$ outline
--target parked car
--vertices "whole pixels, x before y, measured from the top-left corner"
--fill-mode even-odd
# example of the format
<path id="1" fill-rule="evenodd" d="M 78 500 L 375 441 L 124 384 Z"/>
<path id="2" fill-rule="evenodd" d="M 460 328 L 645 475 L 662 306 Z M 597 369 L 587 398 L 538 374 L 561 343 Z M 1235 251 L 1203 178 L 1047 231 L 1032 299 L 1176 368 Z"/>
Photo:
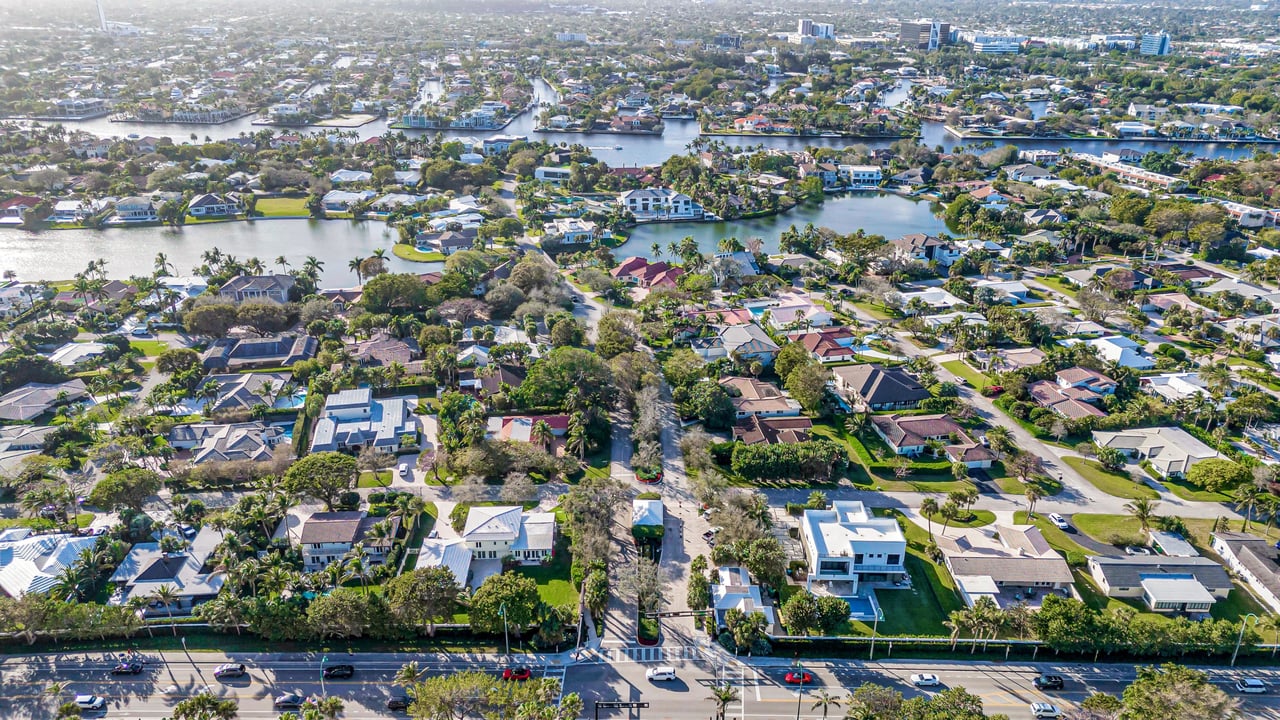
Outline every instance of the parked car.
<path id="1" fill-rule="evenodd" d="M 810 684 L 813 680 L 813 676 L 806 671 L 791 671 L 786 674 L 784 678 L 786 683 L 795 684 Z"/>
<path id="2" fill-rule="evenodd" d="M 1140 546 L 1125 546 L 1124 551 L 1127 555 L 1134 556 L 1144 556 L 1153 555 L 1152 551 L 1148 548 Z"/>
<path id="3" fill-rule="evenodd" d="M 295 693 L 287 693 L 274 698 L 273 705 L 275 709 L 299 708 L 306 702 L 304 697 Z"/>
<path id="4" fill-rule="evenodd" d="M 1267 692 L 1267 685 L 1259 679 L 1247 677 L 1236 680 L 1234 684 L 1236 690 L 1243 693 L 1254 694 L 1258 694 Z"/>
<path id="5" fill-rule="evenodd" d="M 1057 513 L 1049 513 L 1048 518 L 1053 525 L 1058 528 L 1065 531 L 1071 531 L 1072 527 L 1064 517 Z"/>
<path id="6" fill-rule="evenodd" d="M 1033 682 L 1034 687 L 1041 690 L 1058 690 L 1063 689 L 1065 682 L 1063 677 L 1058 675 L 1045 674 L 1036 677 Z"/>
<path id="7" fill-rule="evenodd" d="M 920 673 L 910 675 L 910 682 L 917 687 L 931 687 L 940 685 L 940 681 L 937 675 L 926 673 Z"/>
<path id="8" fill-rule="evenodd" d="M 322 671 L 323 677 L 327 679 L 340 679 L 353 677 L 355 670 L 354 666 L 349 664 L 333 665 L 325 666 Z"/>
<path id="9" fill-rule="evenodd" d="M 1048 703 L 1037 702 L 1030 705 L 1030 710 L 1033 716 L 1038 719 L 1049 719 L 1060 718 L 1062 714 L 1061 710 L 1055 705 Z"/>
<path id="10" fill-rule="evenodd" d="M 408 463 L 401 463 L 398 469 L 398 473 L 401 478 L 405 478 L 409 476 L 409 467 Z"/>
<path id="11" fill-rule="evenodd" d="M 412 701 L 407 695 L 401 694 L 396 694 L 388 698 L 385 704 L 386 709 L 394 711 L 398 711 L 407 710 Z"/>
<path id="12" fill-rule="evenodd" d="M 88 710 L 95 711 L 104 709 L 106 705 L 106 700 L 102 697 L 90 694 L 75 696 L 74 702 L 77 707 L 83 710 Z"/>
<path id="13" fill-rule="evenodd" d="M 529 680 L 532 675 L 531 669 L 526 666 L 518 666 L 505 668 L 502 673 L 502 679 L 512 681 L 522 681 Z"/>
<path id="14" fill-rule="evenodd" d="M 215 678 L 236 678 L 244 676 L 247 672 L 247 667 L 243 664 L 228 663 L 218 666 L 213 673 Z"/>

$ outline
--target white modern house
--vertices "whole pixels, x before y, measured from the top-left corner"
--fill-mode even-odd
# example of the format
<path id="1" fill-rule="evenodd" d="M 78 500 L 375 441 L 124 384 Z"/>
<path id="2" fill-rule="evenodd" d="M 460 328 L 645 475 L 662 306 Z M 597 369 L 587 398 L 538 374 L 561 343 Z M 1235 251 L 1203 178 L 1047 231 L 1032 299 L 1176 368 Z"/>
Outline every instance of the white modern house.
<path id="1" fill-rule="evenodd" d="M 720 581 L 711 585 L 712 607 L 719 628 L 725 626 L 725 615 L 728 610 L 736 609 L 748 616 L 754 612 L 760 612 L 768 622 L 771 628 L 776 625 L 777 618 L 773 607 L 764 602 L 759 585 L 753 584 L 746 568 L 735 566 L 721 566 L 717 570 Z"/>
<path id="2" fill-rule="evenodd" d="M 1280 552 L 1272 542 L 1248 533 L 1225 531 L 1211 533 L 1211 547 L 1223 560 L 1228 568 L 1246 582 L 1254 595 L 1268 605 L 1273 611 L 1280 612 Z"/>
<path id="3" fill-rule="evenodd" d="M 1147 370 L 1155 367 L 1155 360 L 1145 353 L 1142 345 L 1128 338 L 1116 335 L 1087 340 L 1088 344 L 1096 349 L 1100 358 L 1118 365 L 1138 370 Z"/>
<path id="4" fill-rule="evenodd" d="M 872 581 L 894 581 L 905 575 L 906 539 L 897 521 L 892 518 L 877 518 L 859 501 L 836 501 L 829 510 L 805 510 L 800 522 L 800 535 L 809 569 L 806 588 L 812 591 L 815 585 L 825 586 L 831 594 L 843 597 L 857 595 L 861 583 Z"/>
<path id="5" fill-rule="evenodd" d="M 474 559 L 485 560 L 500 560 L 510 556 L 525 564 L 536 564 L 553 556 L 556 528 L 554 513 L 536 512 L 525 513 L 520 506 L 477 506 L 470 508 L 461 536 L 470 549 Z"/>
<path id="6" fill-rule="evenodd" d="M 689 196 L 667 188 L 645 188 L 623 192 L 619 197 L 618 204 L 633 215 L 638 222 L 668 220 L 701 220 L 704 214 L 702 206 L 692 200 Z"/>
<path id="7" fill-rule="evenodd" d="M 321 416 L 316 422 L 311 443 L 311 452 L 330 451 L 356 452 L 367 447 L 374 447 L 387 452 L 395 452 L 401 448 L 403 438 L 410 435 L 416 444 L 418 433 L 418 425 L 412 411 L 417 404 L 417 397 L 403 397 L 374 399 L 369 388 L 342 391 L 328 396 Z"/>

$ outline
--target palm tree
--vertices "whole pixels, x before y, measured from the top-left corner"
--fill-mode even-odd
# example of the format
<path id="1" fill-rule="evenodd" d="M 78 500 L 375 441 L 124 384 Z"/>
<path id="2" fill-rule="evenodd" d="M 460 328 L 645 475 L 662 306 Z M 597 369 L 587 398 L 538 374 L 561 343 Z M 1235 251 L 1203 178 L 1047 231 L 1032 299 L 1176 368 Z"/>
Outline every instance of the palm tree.
<path id="1" fill-rule="evenodd" d="M 736 689 L 727 683 L 722 683 L 711 687 L 711 695 L 707 698 L 716 703 L 717 716 L 720 720 L 724 720 L 727 707 L 732 703 L 738 701 L 740 697 Z"/>
<path id="2" fill-rule="evenodd" d="M 969 627 L 971 620 L 968 608 L 952 610 L 943 624 L 950 630 L 951 651 L 954 652 L 960 635 L 963 629 Z"/>
<path id="3" fill-rule="evenodd" d="M 357 283 L 362 284 L 362 276 L 361 265 L 365 259 L 358 256 L 348 262 L 348 269 L 353 271 L 357 276 Z"/>
<path id="4" fill-rule="evenodd" d="M 932 516 L 937 515 L 940 509 L 937 500 L 931 497 L 922 499 L 920 507 L 920 513 L 924 516 L 927 521 L 928 531 L 929 536 L 932 540 Z"/>
<path id="5" fill-rule="evenodd" d="M 1043 497 L 1041 490 L 1036 485 L 1027 485 L 1024 494 L 1028 502 L 1028 519 L 1034 518 L 1034 510 L 1037 501 Z"/>
<path id="6" fill-rule="evenodd" d="M 275 259 L 274 264 L 278 265 L 281 269 L 282 274 L 287 274 L 287 270 L 290 265 L 287 259 L 284 255 L 280 255 Z"/>
<path id="7" fill-rule="evenodd" d="M 1245 513 L 1242 525 L 1242 532 L 1247 531 L 1254 512 L 1264 495 L 1271 494 L 1251 483 L 1240 485 L 1236 490 L 1233 497 L 1235 510 Z"/>
<path id="8" fill-rule="evenodd" d="M 548 423 L 543 420 L 539 420 L 533 424 L 530 433 L 530 441 L 539 445 L 545 450 L 549 449 L 554 437 L 553 431 Z"/>
<path id="9" fill-rule="evenodd" d="M 810 709 L 822 708 L 823 716 L 824 720 L 827 718 L 829 707 L 833 706 L 837 708 L 841 706 L 840 699 L 836 696 L 830 694 L 824 689 L 820 689 L 812 696 L 815 702 Z"/>
<path id="10" fill-rule="evenodd" d="M 318 282 L 320 273 L 324 268 L 325 263 L 314 256 L 307 256 L 303 266 L 303 273 L 314 282 Z"/>
<path id="11" fill-rule="evenodd" d="M 1159 502 L 1146 497 L 1135 499 L 1128 503 L 1124 504 L 1123 509 L 1140 522 L 1141 527 L 1143 531 L 1147 531 L 1151 521 L 1155 515 L 1156 508 L 1159 506 Z"/>
<path id="12" fill-rule="evenodd" d="M 379 259 L 385 260 L 387 251 L 383 248 L 377 248 L 372 252 L 372 256 Z"/>
<path id="13" fill-rule="evenodd" d="M 1256 626 L 1257 631 L 1261 633 L 1270 632 L 1274 634 L 1274 640 L 1272 653 L 1272 657 L 1275 657 L 1278 649 L 1280 649 L 1280 615 L 1270 614 L 1264 614 Z"/>
<path id="14" fill-rule="evenodd" d="M 1012 433 L 1008 428 L 1002 425 L 997 425 L 986 431 L 986 436 L 990 445 L 997 458 L 1000 459 L 1002 449 L 1008 446 L 1012 439 Z"/>
<path id="15" fill-rule="evenodd" d="M 199 694 L 181 701 L 174 706 L 172 713 L 173 720 L 231 720 L 236 717 L 238 710 L 238 705 L 235 700 L 221 699 L 209 692 L 203 692 Z"/>
<path id="16" fill-rule="evenodd" d="M 421 669 L 417 661 L 410 661 L 401 667 L 394 676 L 393 683 L 406 688 L 410 688 L 420 680 L 425 673 L 425 670 Z"/>
<path id="17" fill-rule="evenodd" d="M 168 584 L 162 584 L 151 594 L 151 599 L 162 603 L 168 614 L 174 636 L 177 637 L 177 626 L 173 622 L 173 603 L 177 602 L 179 597 L 175 588 Z"/>

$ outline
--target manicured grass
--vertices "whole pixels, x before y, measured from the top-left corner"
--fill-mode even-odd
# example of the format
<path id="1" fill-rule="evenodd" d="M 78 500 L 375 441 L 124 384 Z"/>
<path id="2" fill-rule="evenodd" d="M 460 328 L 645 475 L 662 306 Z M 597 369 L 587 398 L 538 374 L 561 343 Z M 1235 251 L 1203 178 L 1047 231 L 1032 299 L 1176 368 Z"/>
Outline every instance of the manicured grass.
<path id="1" fill-rule="evenodd" d="M 1232 503 L 1233 499 L 1231 495 L 1223 492 L 1205 490 L 1189 483 L 1184 479 L 1162 479 L 1158 481 L 1169 489 L 1176 496 L 1185 500 L 1200 502 L 1209 502 Z"/>
<path id="2" fill-rule="evenodd" d="M 1071 539 L 1069 535 L 1052 524 L 1041 513 L 1037 512 L 1033 524 L 1040 529 L 1047 542 L 1058 551 L 1064 554 L 1075 552 L 1087 555 L 1095 555 L 1098 554 L 1082 546 Z M 1015 512 L 1014 517 L 1015 524 L 1027 524 L 1027 511 L 1020 510 Z M 1075 514 L 1073 520 L 1080 516 Z"/>
<path id="3" fill-rule="evenodd" d="M 270 217 L 308 216 L 309 212 L 306 206 L 306 198 L 292 198 L 282 197 L 280 198 L 260 198 L 256 203 L 256 212 L 262 216 Z"/>
<path id="4" fill-rule="evenodd" d="M 392 481 L 392 470 L 383 470 L 376 473 L 369 471 L 362 471 L 359 478 L 357 488 L 385 488 L 390 486 Z"/>
<path id="5" fill-rule="evenodd" d="M 1079 531 L 1100 542 L 1112 544 L 1114 539 L 1125 538 L 1131 538 L 1135 540 L 1145 540 L 1139 521 L 1131 516 L 1083 513 L 1077 513 L 1072 516 L 1072 521 Z"/>
<path id="6" fill-rule="evenodd" d="M 169 349 L 168 344 L 162 341 L 156 340 L 130 340 L 130 346 L 142 352 L 147 357 L 156 357 Z"/>
<path id="7" fill-rule="evenodd" d="M 1048 497 L 1059 494 L 1063 489 L 1063 485 L 1055 478 L 1044 476 L 1033 477 L 1028 483 L 1023 483 L 1014 476 L 999 475 L 992 478 L 993 480 L 1004 494 L 1024 496 L 1029 485 L 1033 485 L 1038 488 L 1042 497 Z"/>
<path id="8" fill-rule="evenodd" d="M 952 519 L 948 525 L 945 517 L 939 514 L 929 515 L 929 519 L 936 525 L 940 527 L 946 523 L 948 527 L 955 528 L 973 528 L 985 526 L 994 523 L 996 518 L 993 512 L 981 509 L 975 509 L 971 511 L 971 517 L 966 520 Z"/>
<path id="9" fill-rule="evenodd" d="M 896 316 L 881 306 L 876 305 L 863 301 L 849 302 L 876 320 L 886 321 L 894 319 Z"/>
<path id="10" fill-rule="evenodd" d="M 1035 281 L 1062 293 L 1072 298 L 1076 297 L 1078 293 L 1078 288 L 1066 281 L 1060 278 L 1036 277 Z"/>
<path id="11" fill-rule="evenodd" d="M 571 580 L 571 559 L 566 538 L 560 537 L 557 541 L 553 557 L 549 563 L 543 565 L 521 566 L 514 571 L 519 574 L 534 579 L 537 584 L 540 599 L 550 605 L 560 607 L 577 605 L 578 593 Z"/>
<path id="12" fill-rule="evenodd" d="M 1159 493 L 1153 489 L 1132 479 L 1128 472 L 1120 471 L 1112 471 L 1105 468 L 1098 462 L 1088 459 L 1068 456 L 1063 458 L 1064 462 L 1078 472 L 1097 489 L 1111 496 L 1128 499 L 1148 498 L 1153 500 L 1159 498 Z"/>
<path id="13" fill-rule="evenodd" d="M 403 243 L 396 243 L 392 249 L 394 255 L 402 259 L 414 262 L 430 262 L 443 261 L 445 257 L 442 253 L 434 251 L 426 252 L 419 251 L 411 245 Z"/>
<path id="14" fill-rule="evenodd" d="M 941 363 L 941 367 L 955 375 L 966 380 L 971 385 L 975 388 L 980 391 L 986 387 L 991 383 L 990 379 L 985 375 L 975 370 L 962 360 L 953 360 Z"/>

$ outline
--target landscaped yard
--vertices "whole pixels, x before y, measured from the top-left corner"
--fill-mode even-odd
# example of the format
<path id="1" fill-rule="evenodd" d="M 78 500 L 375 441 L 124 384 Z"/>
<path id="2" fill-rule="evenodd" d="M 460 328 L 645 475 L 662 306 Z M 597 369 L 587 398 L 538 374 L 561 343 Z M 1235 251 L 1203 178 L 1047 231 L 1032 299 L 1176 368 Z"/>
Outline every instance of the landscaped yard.
<path id="1" fill-rule="evenodd" d="M 1090 459 L 1067 456 L 1063 458 L 1064 462 L 1075 470 L 1099 490 L 1111 496 L 1129 499 L 1145 498 L 1158 499 L 1160 494 L 1148 486 L 1134 481 L 1128 473 L 1123 471 L 1112 471 L 1105 468 L 1098 462 Z"/>
<path id="2" fill-rule="evenodd" d="M 1033 524 L 1040 529 L 1047 542 L 1057 550 L 1065 555 L 1069 553 L 1080 553 L 1084 555 L 1093 555 L 1097 554 L 1076 542 L 1066 533 L 1055 526 L 1046 519 L 1042 513 L 1037 512 Z M 1014 517 L 1015 524 L 1027 524 L 1027 511 L 1020 510 L 1015 512 Z M 1080 516 L 1076 515 L 1073 520 Z"/>
<path id="3" fill-rule="evenodd" d="M 418 250 L 411 245 L 403 243 L 398 243 L 393 246 L 392 251 L 394 255 L 402 259 L 414 262 L 433 262 L 442 261 L 446 258 L 442 253 L 434 251 L 424 252 Z"/>
<path id="4" fill-rule="evenodd" d="M 389 487 L 392 481 L 392 470 L 382 470 L 375 473 L 371 471 L 362 471 L 359 478 L 357 488 L 384 488 Z"/>
<path id="5" fill-rule="evenodd" d="M 140 351 L 147 357 L 156 357 L 169 349 L 168 344 L 162 341 L 156 340 L 130 340 L 130 346 Z"/>
<path id="6" fill-rule="evenodd" d="M 1223 492 L 1206 490 L 1189 483 L 1184 479 L 1160 479 L 1159 482 L 1169 489 L 1176 496 L 1188 501 L 1230 503 L 1234 500 L 1231 495 Z"/>
<path id="7" fill-rule="evenodd" d="M 970 511 L 971 517 L 964 520 L 954 519 L 949 522 L 940 514 L 929 515 L 927 516 L 936 526 L 940 527 L 945 526 L 955 528 L 973 528 L 985 526 L 994 523 L 996 518 L 993 512 L 981 509 L 975 509 Z"/>
<path id="8" fill-rule="evenodd" d="M 992 382 L 986 375 L 975 370 L 962 360 L 953 360 L 941 363 L 941 367 L 955 375 L 966 380 L 971 385 L 980 391 Z"/>
<path id="9" fill-rule="evenodd" d="M 1078 294 L 1078 288 L 1061 278 L 1042 277 L 1035 278 L 1035 281 L 1073 298 Z"/>
<path id="10" fill-rule="evenodd" d="M 557 541 L 553 558 L 548 564 L 542 565 L 522 566 L 516 569 L 517 573 L 533 579 L 537 582 L 540 599 L 550 605 L 559 607 L 577 605 L 578 594 L 572 583 L 571 576 L 571 558 L 568 548 L 568 540 L 562 536 Z"/>
<path id="11" fill-rule="evenodd" d="M 883 321 L 894 319 L 895 315 L 882 306 L 877 305 L 864 301 L 849 302 L 875 319 Z"/>
<path id="12" fill-rule="evenodd" d="M 995 474 L 995 464 L 990 472 L 993 476 L 993 480 L 1003 493 L 1020 496 L 1025 495 L 1028 486 L 1033 485 L 1039 490 L 1042 497 L 1048 497 L 1059 494 L 1063 489 L 1062 483 L 1055 478 L 1045 475 L 1032 477 L 1028 483 L 1024 483 L 1014 476 L 1002 474 Z"/>
<path id="13" fill-rule="evenodd" d="M 865 431 L 860 439 L 852 436 L 841 426 L 828 421 L 814 422 L 811 435 L 824 438 L 845 446 L 848 451 L 851 463 L 845 477 L 856 487 L 891 492 L 929 492 L 944 493 L 972 486 L 968 480 L 957 480 L 951 475 L 949 464 L 944 462 L 928 464 L 921 461 L 913 461 L 911 473 L 901 479 L 895 476 L 893 470 L 885 466 L 882 460 L 891 457 L 892 453 L 881 440 L 869 431 Z"/>
<path id="14" fill-rule="evenodd" d="M 282 197 L 280 198 L 262 198 L 256 201 L 256 212 L 265 217 L 309 216 L 309 212 L 306 206 L 306 199 L 301 197 L 293 198 Z"/>

